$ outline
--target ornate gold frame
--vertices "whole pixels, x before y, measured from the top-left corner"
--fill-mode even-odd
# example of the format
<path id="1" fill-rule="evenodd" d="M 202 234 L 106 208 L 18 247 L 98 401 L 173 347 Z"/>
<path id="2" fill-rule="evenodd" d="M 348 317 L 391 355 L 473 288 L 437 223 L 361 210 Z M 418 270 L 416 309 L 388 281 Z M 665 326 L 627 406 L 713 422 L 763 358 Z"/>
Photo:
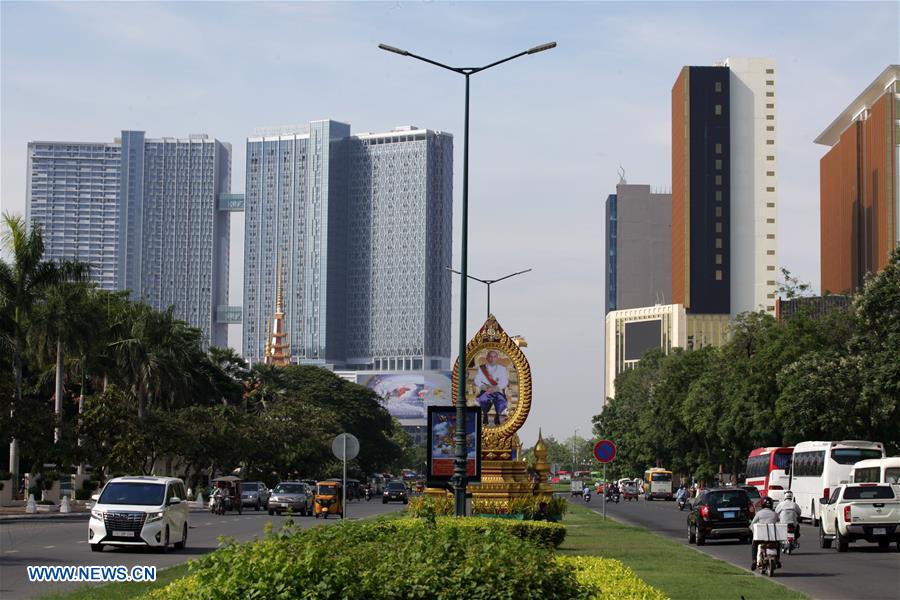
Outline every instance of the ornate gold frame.
<path id="1" fill-rule="evenodd" d="M 532 396 L 532 383 L 530 366 L 526 357 L 519 347 L 501 327 L 492 313 L 478 332 L 468 343 L 466 349 L 466 357 L 474 357 L 479 351 L 492 349 L 499 350 L 509 357 L 516 370 L 518 382 L 518 402 L 514 411 L 502 425 L 482 428 L 482 458 L 490 460 L 501 459 L 511 460 L 513 449 L 517 441 L 516 433 L 524 424 L 530 411 Z M 459 357 L 453 367 L 452 382 L 452 402 L 456 405 L 458 394 Z"/>

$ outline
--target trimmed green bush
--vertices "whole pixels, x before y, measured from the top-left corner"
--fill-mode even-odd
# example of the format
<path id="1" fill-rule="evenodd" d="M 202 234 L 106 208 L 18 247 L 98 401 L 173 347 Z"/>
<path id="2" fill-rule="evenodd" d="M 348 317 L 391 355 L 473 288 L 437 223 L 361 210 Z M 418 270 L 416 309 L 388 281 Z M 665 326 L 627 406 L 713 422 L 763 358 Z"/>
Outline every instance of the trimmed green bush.
<path id="1" fill-rule="evenodd" d="M 514 598 L 518 600 L 556 598 L 589 599 L 591 595 L 578 584 L 572 569 L 556 562 L 552 550 L 533 544 L 525 544 L 509 530 L 496 524 L 458 525 L 471 520 L 440 519 L 434 529 L 412 518 L 366 523 L 346 523 L 300 531 L 267 535 L 263 540 L 241 544 L 231 543 L 193 563 L 190 576 L 150 593 L 145 597 L 160 600 L 196 600 L 233 598 L 334 600 L 346 598 L 413 599 L 473 599 Z"/>
<path id="2" fill-rule="evenodd" d="M 548 506 L 548 515 L 559 519 L 566 513 L 568 506 L 567 499 L 554 496 L 528 496 L 530 497 L 515 498 L 509 503 L 508 508 L 504 506 L 500 508 L 492 502 L 474 498 L 472 505 L 472 512 L 476 515 L 481 514 L 522 515 L 527 519 L 532 519 L 538 513 L 541 502 L 546 502 Z"/>
<path id="3" fill-rule="evenodd" d="M 588 591 L 592 600 L 669 600 L 665 594 L 637 577 L 633 571 L 618 560 L 589 556 L 558 556 L 555 561 L 560 565 L 573 572 L 577 581 L 581 588 Z"/>
<path id="4" fill-rule="evenodd" d="M 407 507 L 408 514 L 413 517 L 422 518 L 432 515 L 437 516 L 449 516 L 454 514 L 454 505 L 452 496 L 448 494 L 440 497 L 433 497 L 425 495 L 419 497 L 411 498 Z"/>

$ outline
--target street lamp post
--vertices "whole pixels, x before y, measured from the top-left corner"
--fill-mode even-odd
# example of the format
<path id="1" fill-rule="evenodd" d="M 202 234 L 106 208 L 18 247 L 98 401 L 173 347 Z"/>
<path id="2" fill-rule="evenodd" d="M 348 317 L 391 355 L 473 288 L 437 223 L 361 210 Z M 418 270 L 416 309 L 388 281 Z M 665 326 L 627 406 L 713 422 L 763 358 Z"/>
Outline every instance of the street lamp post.
<path id="1" fill-rule="evenodd" d="M 491 313 L 490 306 L 490 297 L 491 285 L 498 282 L 532 271 L 532 269 L 531 268 L 514 273 L 495 279 L 490 280 L 482 279 L 470 275 L 466 275 L 467 278 L 477 281 L 486 285 L 487 289 L 487 316 L 489 317 Z M 462 273 L 447 266 L 448 271 L 461 275 Z"/>
<path id="2" fill-rule="evenodd" d="M 577 468 L 576 447 L 577 435 L 579 428 L 575 428 L 573 438 L 572 447 L 573 465 L 572 469 L 572 473 L 573 481 L 575 476 L 575 472 Z"/>
<path id="3" fill-rule="evenodd" d="M 457 414 L 457 425 L 455 439 L 455 464 L 453 480 L 456 516 L 466 516 L 466 470 L 467 464 L 465 398 L 466 346 L 467 255 L 468 221 L 468 169 L 470 76 L 490 68 L 523 56 L 538 53 L 556 47 L 556 42 L 550 42 L 529 49 L 481 67 L 452 67 L 386 44 L 378 44 L 380 49 L 419 60 L 464 76 L 465 80 L 464 142 L 463 157 L 463 182 L 461 228 L 461 271 L 459 325 L 458 379 Z"/>

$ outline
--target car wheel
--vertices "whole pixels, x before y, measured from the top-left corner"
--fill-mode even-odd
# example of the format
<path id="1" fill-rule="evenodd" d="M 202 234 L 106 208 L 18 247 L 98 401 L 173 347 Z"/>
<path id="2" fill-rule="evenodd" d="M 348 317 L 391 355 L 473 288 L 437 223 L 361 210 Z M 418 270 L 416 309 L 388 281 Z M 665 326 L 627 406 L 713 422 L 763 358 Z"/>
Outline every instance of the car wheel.
<path id="1" fill-rule="evenodd" d="M 838 552 L 846 552 L 849 547 L 849 539 L 841 534 L 837 522 L 835 522 L 835 537 L 837 549 Z"/>
<path id="2" fill-rule="evenodd" d="M 188 526 L 186 522 L 183 526 L 183 533 L 181 541 L 174 544 L 175 550 L 181 550 L 185 548 L 187 540 L 188 532 Z"/>
<path id="3" fill-rule="evenodd" d="M 695 544 L 696 542 L 696 537 L 693 529 L 689 524 L 688 529 L 688 543 L 691 544 Z"/>
<path id="4" fill-rule="evenodd" d="M 890 540 L 879 540 L 878 542 L 878 546 L 880 550 L 885 551 L 889 549 L 890 544 Z"/>
<path id="5" fill-rule="evenodd" d="M 162 553 L 169 553 L 170 537 L 170 533 L 168 525 L 167 525 L 165 530 L 165 534 L 163 540 L 163 545 L 161 546 L 159 551 Z"/>
<path id="6" fill-rule="evenodd" d="M 255 508 L 256 511 L 260 511 L 261 507 L 261 506 L 258 500 Z"/>
<path id="7" fill-rule="evenodd" d="M 403 502 L 404 505 L 408 504 L 408 500 L 406 499 L 404 499 Z"/>
<path id="8" fill-rule="evenodd" d="M 706 541 L 705 535 L 702 532 L 699 528 L 697 528 L 696 535 L 696 545 L 701 546 L 705 545 Z"/>
<path id="9" fill-rule="evenodd" d="M 827 549 L 831 548 L 832 544 L 832 540 L 827 538 L 824 531 L 824 525 L 820 523 L 819 530 L 819 546 L 823 549 Z"/>
<path id="10" fill-rule="evenodd" d="M 270 516 L 274 515 L 274 510 L 270 509 L 269 508 L 268 513 Z"/>
<path id="11" fill-rule="evenodd" d="M 320 515 L 318 514 L 320 513 L 315 513 L 315 518 L 318 519 Z"/>
<path id="12" fill-rule="evenodd" d="M 388 500 L 387 499 L 383 499 L 383 504 L 387 504 L 388 502 Z"/>
<path id="13" fill-rule="evenodd" d="M 101 544 L 90 544 L 91 550 L 93 552 L 102 552 L 103 550 L 103 545 Z"/>

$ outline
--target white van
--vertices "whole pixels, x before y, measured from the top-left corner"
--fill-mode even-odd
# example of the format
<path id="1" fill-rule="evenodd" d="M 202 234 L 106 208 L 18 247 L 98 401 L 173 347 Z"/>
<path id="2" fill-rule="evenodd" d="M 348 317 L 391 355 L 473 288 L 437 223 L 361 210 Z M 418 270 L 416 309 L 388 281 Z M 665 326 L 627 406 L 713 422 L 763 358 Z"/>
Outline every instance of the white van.
<path id="1" fill-rule="evenodd" d="M 850 483 L 883 483 L 893 485 L 900 498 L 900 456 L 894 456 L 881 459 L 871 459 L 858 462 L 853 466 L 850 477 Z"/>
<path id="2" fill-rule="evenodd" d="M 883 443 L 854 440 L 842 441 L 807 441 L 797 444 L 794 448 L 791 466 L 790 489 L 793 493 L 795 502 L 801 507 L 801 518 L 806 519 L 818 526 L 818 518 L 821 514 L 820 501 L 822 497 L 830 497 L 831 491 L 838 485 L 849 481 L 852 468 L 859 461 L 870 459 L 880 459 L 884 457 Z"/>
<path id="3" fill-rule="evenodd" d="M 180 479 L 168 477 L 136 476 L 115 478 L 108 481 L 100 494 L 93 496 L 95 504 L 91 511 L 88 539 L 92 551 L 101 551 L 105 545 L 122 546 L 145 546 L 156 547 L 165 553 L 172 544 L 177 549 L 184 548 L 187 540 L 189 507 L 186 499 L 184 483 Z"/>

